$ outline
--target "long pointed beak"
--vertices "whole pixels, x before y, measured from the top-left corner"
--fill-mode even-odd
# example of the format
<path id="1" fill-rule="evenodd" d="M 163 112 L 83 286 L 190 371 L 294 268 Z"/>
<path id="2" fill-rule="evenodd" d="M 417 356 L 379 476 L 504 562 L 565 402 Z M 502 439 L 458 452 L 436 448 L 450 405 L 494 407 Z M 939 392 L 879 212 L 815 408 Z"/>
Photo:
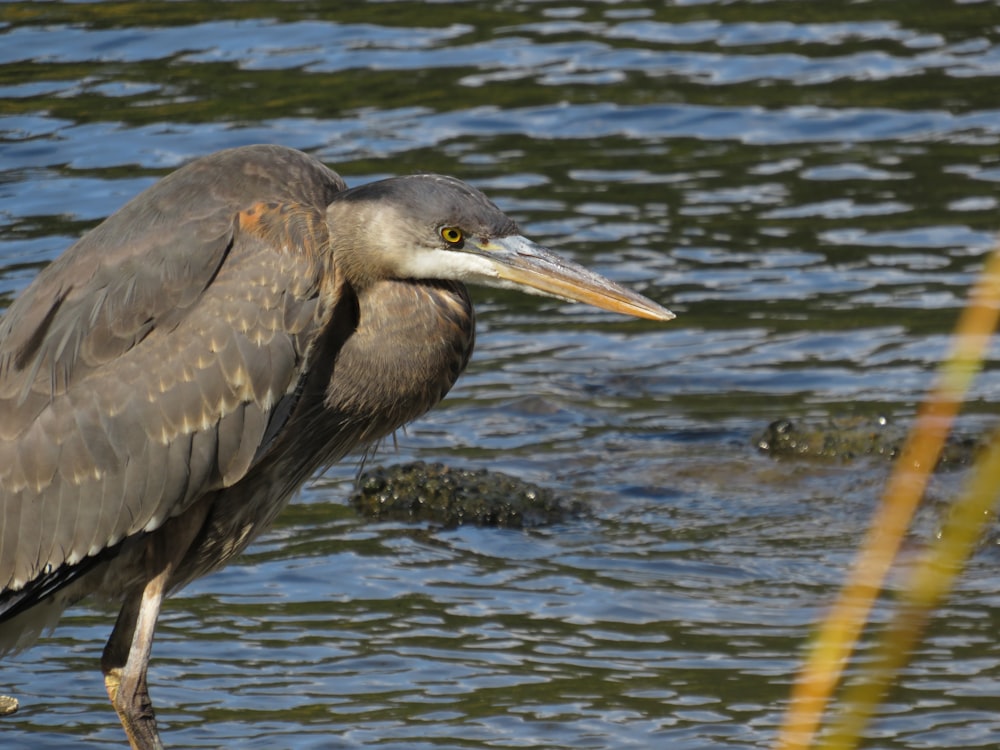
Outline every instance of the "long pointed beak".
<path id="1" fill-rule="evenodd" d="M 511 286 L 527 291 L 571 301 L 582 302 L 606 310 L 651 320 L 666 321 L 676 317 L 669 310 L 641 295 L 577 264 L 559 257 L 545 248 L 520 235 L 511 235 L 481 244 L 473 243 L 475 248 L 465 248 L 490 260 L 499 278 Z"/>

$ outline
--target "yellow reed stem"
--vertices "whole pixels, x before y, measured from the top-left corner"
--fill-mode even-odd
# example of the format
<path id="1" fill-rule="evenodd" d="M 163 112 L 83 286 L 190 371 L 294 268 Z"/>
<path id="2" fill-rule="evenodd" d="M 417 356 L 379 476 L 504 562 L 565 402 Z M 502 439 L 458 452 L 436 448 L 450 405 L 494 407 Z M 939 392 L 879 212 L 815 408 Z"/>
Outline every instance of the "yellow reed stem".
<path id="1" fill-rule="evenodd" d="M 975 547 L 984 526 L 992 521 L 991 513 L 1000 492 L 1000 430 L 994 436 L 989 447 L 977 461 L 969 482 L 954 504 L 937 540 L 929 547 L 912 570 L 902 590 L 894 617 L 883 633 L 871 664 L 866 667 L 860 681 L 847 690 L 841 702 L 842 710 L 830 736 L 818 745 L 825 750 L 847 750 L 856 746 L 858 739 L 899 669 L 905 664 L 933 610 L 950 589 Z"/>
<path id="2" fill-rule="evenodd" d="M 1000 251 L 1000 247 L 991 253 L 958 323 L 952 351 L 942 367 L 937 384 L 920 410 L 851 570 L 834 605 L 813 639 L 805 662 L 793 687 L 791 701 L 775 745 L 776 750 L 803 750 L 810 747 L 830 698 L 872 608 L 937 461 L 954 418 L 972 380 L 979 369 L 991 334 L 996 327 L 1000 302 Z"/>

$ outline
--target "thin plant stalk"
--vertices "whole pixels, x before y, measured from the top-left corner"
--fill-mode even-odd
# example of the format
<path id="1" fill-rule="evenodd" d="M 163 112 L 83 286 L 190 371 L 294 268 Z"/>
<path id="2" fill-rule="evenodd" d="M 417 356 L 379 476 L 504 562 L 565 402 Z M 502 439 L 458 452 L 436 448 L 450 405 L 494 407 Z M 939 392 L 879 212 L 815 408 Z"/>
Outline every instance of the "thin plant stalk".
<path id="1" fill-rule="evenodd" d="M 842 710 L 832 731 L 818 746 L 824 750 L 848 750 L 855 747 L 861 734 L 899 669 L 904 666 L 934 610 L 949 591 L 974 550 L 985 525 L 991 522 L 1000 486 L 1000 430 L 976 463 L 970 480 L 954 504 L 937 540 L 929 547 L 912 570 L 900 593 L 898 605 L 891 621 L 882 634 L 874 658 L 861 675 L 861 679 L 846 691 L 841 702 Z"/>
<path id="2" fill-rule="evenodd" d="M 942 366 L 937 383 L 918 413 L 856 559 L 836 601 L 811 642 L 806 660 L 793 688 L 790 704 L 775 745 L 776 750 L 803 750 L 811 746 L 827 705 L 866 622 L 937 462 L 954 419 L 972 381 L 979 370 L 992 333 L 996 329 L 1000 299 L 1000 251 L 1000 247 L 991 253 L 957 325 L 952 351 Z"/>

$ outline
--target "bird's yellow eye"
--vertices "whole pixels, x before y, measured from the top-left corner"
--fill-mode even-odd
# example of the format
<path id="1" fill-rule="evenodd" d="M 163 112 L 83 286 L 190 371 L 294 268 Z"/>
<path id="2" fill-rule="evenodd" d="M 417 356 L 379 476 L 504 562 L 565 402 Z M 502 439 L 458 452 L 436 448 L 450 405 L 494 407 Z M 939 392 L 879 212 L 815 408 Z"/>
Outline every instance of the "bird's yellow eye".
<path id="1" fill-rule="evenodd" d="M 463 242 L 464 237 L 462 232 L 458 227 L 448 227 L 441 228 L 440 233 L 441 237 L 449 244 L 453 246 L 460 246 Z"/>

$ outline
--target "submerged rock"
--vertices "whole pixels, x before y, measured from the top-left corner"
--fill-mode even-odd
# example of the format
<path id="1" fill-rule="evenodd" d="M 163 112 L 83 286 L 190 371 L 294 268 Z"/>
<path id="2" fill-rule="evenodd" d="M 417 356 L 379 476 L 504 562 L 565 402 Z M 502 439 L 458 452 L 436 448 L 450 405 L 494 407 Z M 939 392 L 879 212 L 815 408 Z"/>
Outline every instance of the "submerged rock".
<path id="1" fill-rule="evenodd" d="M 386 467 L 378 467 L 362 474 L 351 497 L 352 505 L 364 516 L 373 520 L 389 520 L 411 522 L 427 521 L 450 528 L 465 524 L 511 528 L 527 528 L 551 524 L 582 515 L 584 507 L 581 503 L 566 503 L 549 490 L 505 474 L 484 470 L 454 469 L 439 463 L 414 462 Z"/>
<path id="2" fill-rule="evenodd" d="M 816 424 L 784 419 L 773 421 L 756 440 L 756 446 L 762 451 L 774 457 L 809 457 L 846 460 L 867 456 L 874 456 L 894 459 L 899 456 L 907 436 L 907 428 L 893 423 L 883 417 L 835 417 Z M 938 464 L 939 469 L 962 467 L 972 464 L 982 445 L 982 441 L 976 438 L 951 435 L 947 440 Z"/>
<path id="3" fill-rule="evenodd" d="M 757 448 L 772 456 L 781 457 L 792 456 L 849 459 L 861 456 L 877 455 L 892 458 L 896 456 L 905 436 L 905 431 L 894 427 L 885 418 L 831 418 L 818 424 L 782 419 L 771 422 L 756 441 Z"/>

